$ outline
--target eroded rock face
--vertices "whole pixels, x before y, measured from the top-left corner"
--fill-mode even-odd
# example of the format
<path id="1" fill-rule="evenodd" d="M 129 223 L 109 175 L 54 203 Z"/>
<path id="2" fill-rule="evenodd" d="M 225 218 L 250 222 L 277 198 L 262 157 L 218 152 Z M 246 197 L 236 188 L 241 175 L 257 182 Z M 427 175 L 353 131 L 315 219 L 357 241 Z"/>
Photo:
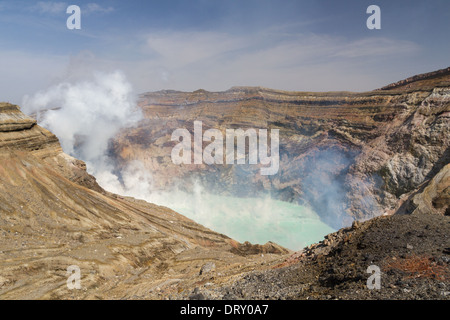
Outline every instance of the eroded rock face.
<path id="1" fill-rule="evenodd" d="M 0 131 L 3 132 L 17 131 L 26 129 L 30 129 L 32 127 L 36 124 L 36 120 L 29 117 L 20 112 L 19 108 L 15 105 L 10 104 L 6 103 L 0 103 Z"/>
<path id="2" fill-rule="evenodd" d="M 437 214 L 449 216 L 450 212 L 450 164 L 448 164 L 437 173 L 433 178 L 422 185 L 418 190 L 411 193 L 402 204 L 397 212 L 400 214 Z"/>
<path id="3" fill-rule="evenodd" d="M 134 160 L 140 160 L 152 174 L 157 188 L 170 190 L 172 185 L 183 185 L 188 191 L 192 186 L 193 178 L 200 180 L 212 192 L 248 196 L 268 191 L 278 199 L 310 204 L 324 221 L 336 228 L 351 224 L 352 219 L 363 220 L 397 210 L 402 196 L 414 191 L 423 183 L 430 180 L 449 161 L 450 89 L 450 68 L 439 71 L 410 78 L 379 90 L 363 93 L 337 92 L 322 93 L 300 92 L 286 92 L 262 88 L 237 87 L 224 92 L 210 92 L 199 90 L 191 93 L 172 91 L 164 91 L 142 94 L 140 105 L 145 114 L 145 120 L 136 128 L 123 131 L 112 144 L 111 153 L 116 160 L 119 168 Z M 178 128 L 186 128 L 193 134 L 193 121 L 202 121 L 204 130 L 212 128 L 219 129 L 224 136 L 226 129 L 280 129 L 280 168 L 278 174 L 271 176 L 260 176 L 258 165 L 174 165 L 171 160 L 171 150 L 179 142 L 171 141 L 171 133 Z M 204 142 L 203 148 L 210 143 Z"/>
<path id="4" fill-rule="evenodd" d="M 54 153 L 61 152 L 61 149 L 57 137 L 47 130 L 36 125 L 36 120 L 33 119 L 25 115 L 20 111 L 18 106 L 6 103 L 0 103 L 0 148 L 3 150 L 20 150 L 32 152 L 42 158 Z"/>

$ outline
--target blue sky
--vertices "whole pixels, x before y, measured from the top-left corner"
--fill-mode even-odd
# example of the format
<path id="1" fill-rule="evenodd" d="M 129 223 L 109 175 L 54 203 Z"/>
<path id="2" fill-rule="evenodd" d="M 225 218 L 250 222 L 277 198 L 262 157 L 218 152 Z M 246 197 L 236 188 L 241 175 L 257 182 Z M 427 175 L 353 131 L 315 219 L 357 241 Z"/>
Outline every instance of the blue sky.
<path id="1" fill-rule="evenodd" d="M 0 1 L 0 99 L 20 104 L 24 95 L 32 94 L 58 82 L 82 79 L 94 71 L 107 71 L 122 70 L 137 93 L 166 89 L 190 91 L 200 88 L 217 91 L 240 85 L 261 86 L 284 90 L 317 91 L 341 90 L 358 91 L 370 90 L 415 74 L 436 70 L 450 65 L 450 0 L 417 1 L 413 0 L 352 0 L 348 1 L 314 0 L 256 1 L 240 0 L 116 1 Z M 73 3 L 81 7 L 81 30 L 67 30 L 67 7 Z M 381 7 L 381 30 L 368 30 L 366 9 L 371 3 Z"/>

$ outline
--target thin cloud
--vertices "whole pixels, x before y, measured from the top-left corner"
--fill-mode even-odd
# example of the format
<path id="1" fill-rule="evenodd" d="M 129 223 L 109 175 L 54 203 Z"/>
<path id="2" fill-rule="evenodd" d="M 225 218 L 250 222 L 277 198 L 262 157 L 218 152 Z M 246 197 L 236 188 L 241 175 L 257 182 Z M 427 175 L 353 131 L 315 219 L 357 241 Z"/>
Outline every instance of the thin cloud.
<path id="1" fill-rule="evenodd" d="M 204 31 L 182 32 L 164 32 L 151 34 L 146 37 L 146 51 L 149 58 L 141 60 L 141 69 L 159 79 L 158 88 L 168 88 L 194 90 L 199 88 L 224 90 L 234 85 L 261 85 L 276 88 L 292 90 L 367 90 L 377 86 L 370 83 L 370 78 L 361 76 L 361 67 L 367 64 L 367 58 L 383 64 L 385 59 L 393 58 L 397 56 L 412 57 L 420 50 L 420 46 L 410 41 L 399 41 L 387 38 L 364 38 L 356 40 L 320 34 L 291 34 L 271 32 L 270 34 L 263 32 L 256 34 L 232 34 Z M 373 77 L 382 71 L 372 72 Z M 157 81 L 153 78 L 153 83 Z"/>
<path id="2" fill-rule="evenodd" d="M 333 55 L 337 57 L 352 58 L 376 56 L 382 56 L 397 55 L 401 54 L 418 52 L 421 48 L 416 43 L 409 41 L 400 41 L 387 38 L 367 38 L 347 43 Z"/>
<path id="3" fill-rule="evenodd" d="M 229 53 L 248 47 L 248 39 L 229 35 L 230 34 L 215 32 L 176 32 L 172 33 L 164 32 L 162 33 L 149 35 L 146 42 L 148 52 L 154 56 L 160 61 L 173 67 L 182 67 L 191 64 L 227 55 Z"/>
<path id="4" fill-rule="evenodd" d="M 249 55 L 253 60 L 253 64 L 276 66 L 292 66 L 333 58 L 352 58 L 389 56 L 401 54 L 411 54 L 420 50 L 420 46 L 413 42 L 396 40 L 387 38 L 365 38 L 353 41 L 343 38 L 332 37 L 325 35 L 311 35 L 295 34 L 288 37 L 284 34 L 279 36 L 272 33 L 270 38 L 266 37 L 264 33 L 247 35 L 234 35 L 225 33 L 201 31 L 197 32 L 180 32 L 153 34 L 149 35 L 146 41 L 148 53 L 153 53 L 153 59 L 157 60 L 164 65 L 180 67 L 199 62 L 205 63 L 209 61 L 227 63 L 244 59 Z"/>
<path id="5" fill-rule="evenodd" d="M 65 14 L 66 10 L 69 5 L 67 2 L 57 2 L 43 1 L 39 1 L 34 5 L 29 7 L 28 10 L 33 12 L 37 12 L 43 14 L 48 14 L 52 15 L 61 14 Z M 107 14 L 113 12 L 114 8 L 111 6 L 103 6 L 96 3 L 89 3 L 80 7 L 82 14 L 90 15 L 91 14 Z M 1 3 L 0 5 L 0 11 L 1 9 Z"/>
<path id="6" fill-rule="evenodd" d="M 38 12 L 44 14 L 52 14 L 52 15 L 56 14 L 65 13 L 66 10 L 68 6 L 66 2 L 62 2 L 38 1 L 35 5 L 29 7 L 29 11 L 33 11 Z"/>
<path id="7" fill-rule="evenodd" d="M 110 13 L 114 11 L 114 8 L 110 6 L 106 7 L 100 5 L 96 3 L 90 3 L 85 6 L 81 7 L 82 13 L 85 14 L 89 14 L 100 13 L 105 14 Z"/>

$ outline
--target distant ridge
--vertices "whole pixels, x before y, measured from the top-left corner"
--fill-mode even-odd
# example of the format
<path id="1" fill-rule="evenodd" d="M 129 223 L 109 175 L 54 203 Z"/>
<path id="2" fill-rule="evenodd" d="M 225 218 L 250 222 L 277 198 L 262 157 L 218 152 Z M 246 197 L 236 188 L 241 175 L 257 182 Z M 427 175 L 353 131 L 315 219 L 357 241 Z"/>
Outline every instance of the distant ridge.
<path id="1" fill-rule="evenodd" d="M 413 76 L 403 80 L 398 81 L 398 82 L 393 83 L 376 90 L 390 90 L 409 85 L 415 82 L 423 80 L 428 80 L 436 78 L 443 76 L 450 75 L 450 67 L 442 69 L 436 71 L 425 73 Z"/>

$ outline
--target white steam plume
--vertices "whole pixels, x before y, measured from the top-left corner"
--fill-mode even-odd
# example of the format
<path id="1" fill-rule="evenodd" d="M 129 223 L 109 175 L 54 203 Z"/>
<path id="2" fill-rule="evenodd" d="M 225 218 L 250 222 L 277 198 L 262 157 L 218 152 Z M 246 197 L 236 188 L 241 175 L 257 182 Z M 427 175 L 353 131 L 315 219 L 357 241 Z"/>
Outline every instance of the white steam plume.
<path id="1" fill-rule="evenodd" d="M 142 115 L 136 104 L 131 85 L 126 79 L 123 73 L 119 71 L 109 73 L 95 73 L 86 80 L 74 82 L 64 82 L 37 93 L 32 96 L 25 96 L 23 102 L 24 112 L 30 114 L 35 113 L 41 125 L 53 132 L 59 139 L 65 152 L 86 162 L 89 173 L 95 175 L 100 185 L 110 191 L 125 194 L 130 194 L 136 186 L 131 180 L 138 175 L 141 182 L 150 183 L 148 175 L 137 174 L 140 164 L 133 163 L 125 171 L 131 175 L 121 182 L 118 177 L 113 174 L 113 165 L 107 154 L 108 143 L 121 129 L 135 125 L 142 119 Z"/>

